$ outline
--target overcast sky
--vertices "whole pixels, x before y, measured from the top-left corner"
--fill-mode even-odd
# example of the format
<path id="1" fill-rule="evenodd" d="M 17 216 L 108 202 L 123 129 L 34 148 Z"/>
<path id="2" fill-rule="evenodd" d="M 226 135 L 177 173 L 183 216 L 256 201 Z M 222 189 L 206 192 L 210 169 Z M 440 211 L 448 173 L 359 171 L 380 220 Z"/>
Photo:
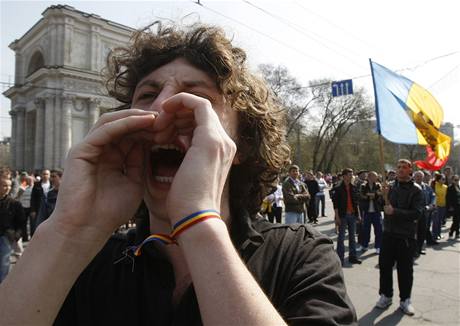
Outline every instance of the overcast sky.
<path id="1" fill-rule="evenodd" d="M 236 43 L 247 50 L 251 66 L 255 68 L 260 62 L 286 66 L 303 85 L 314 79 L 330 78 L 334 80 L 353 79 L 353 84 L 367 88 L 369 96 L 373 94 L 368 58 L 397 71 L 426 88 L 433 94 L 444 109 L 445 120 L 460 126 L 460 103 L 458 97 L 460 90 L 460 19 L 455 0 L 436 1 L 420 0 L 389 0 L 371 1 L 367 0 L 265 1 L 200 1 L 202 6 L 197 5 L 195 1 L 79 1 L 58 2 L 38 1 L 0 1 L 1 40 L 0 79 L 2 92 L 8 88 L 5 83 L 14 82 L 14 53 L 7 47 L 11 42 L 19 38 L 39 20 L 43 11 L 52 4 L 67 4 L 85 12 L 97 14 L 104 18 L 136 28 L 159 18 L 179 19 L 188 15 L 185 21 L 203 21 L 221 25 L 233 37 Z M 10 134 L 11 124 L 9 117 L 10 101 L 2 95 L 0 111 L 0 139 Z M 460 127 L 455 132 L 460 135 Z"/>

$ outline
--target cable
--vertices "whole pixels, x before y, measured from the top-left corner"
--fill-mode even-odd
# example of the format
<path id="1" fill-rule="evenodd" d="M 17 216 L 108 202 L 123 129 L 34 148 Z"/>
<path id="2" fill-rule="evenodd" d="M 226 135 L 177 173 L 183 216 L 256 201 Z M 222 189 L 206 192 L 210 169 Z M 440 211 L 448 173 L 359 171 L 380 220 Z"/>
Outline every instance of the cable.
<path id="1" fill-rule="evenodd" d="M 428 89 L 430 89 L 435 85 L 444 79 L 448 76 L 454 71 L 460 67 L 460 65 L 458 65 L 456 66 L 445 74 L 439 79 L 428 87 Z"/>
<path id="2" fill-rule="evenodd" d="M 307 9 L 307 8 L 296 1 L 294 1 L 294 3 L 305 11 L 310 13 L 318 17 L 323 20 L 327 23 L 339 30 L 345 34 L 347 34 L 351 36 L 363 44 L 371 48 L 378 49 L 375 45 L 371 44 L 355 35 L 352 33 L 344 29 L 343 26 L 339 26 L 321 15 L 314 12 L 310 9 Z"/>
<path id="3" fill-rule="evenodd" d="M 342 73 L 347 74 L 339 68 L 326 63 L 317 58 L 310 55 L 298 49 L 283 41 L 276 39 L 272 37 L 268 34 L 261 31 L 255 29 L 245 23 L 242 22 L 225 15 L 201 3 L 193 2 L 206 10 L 210 11 L 215 14 L 225 18 L 245 27 L 253 31 L 270 39 L 275 42 L 276 42 L 301 54 L 302 55 L 307 57 L 317 62 L 341 72 Z"/>
<path id="4" fill-rule="evenodd" d="M 272 13 L 267 10 L 260 7 L 254 4 L 247 0 L 241 0 L 245 3 L 251 6 L 277 20 L 298 32 L 311 39 L 319 44 L 335 53 L 351 62 L 357 66 L 365 69 L 367 68 L 354 60 L 354 59 L 339 52 L 325 43 L 320 40 L 324 39 L 329 42 L 336 45 L 349 52 L 357 55 L 361 55 L 348 49 L 337 43 L 328 39 L 323 36 L 311 31 L 307 31 L 305 28 L 282 17 Z M 312 34 L 313 36 L 309 35 L 308 33 Z"/>

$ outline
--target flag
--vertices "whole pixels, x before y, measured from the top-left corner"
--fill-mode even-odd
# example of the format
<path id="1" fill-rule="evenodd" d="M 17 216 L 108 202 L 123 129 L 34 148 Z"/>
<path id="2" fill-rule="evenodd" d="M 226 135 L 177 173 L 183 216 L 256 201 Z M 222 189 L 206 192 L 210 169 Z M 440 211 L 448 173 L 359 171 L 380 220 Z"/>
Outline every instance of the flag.
<path id="1" fill-rule="evenodd" d="M 443 112 L 442 108 L 433 96 L 424 88 L 409 79 L 390 70 L 385 67 L 370 60 L 371 69 L 374 86 L 375 101 L 377 125 L 377 132 L 389 141 L 402 144 L 409 144 L 428 145 L 433 151 L 436 158 L 443 160 L 449 157 L 451 145 L 451 138 L 439 131 L 443 118 Z"/>
<path id="2" fill-rule="evenodd" d="M 442 159 L 437 158 L 430 146 L 427 146 L 426 149 L 427 153 L 427 157 L 425 161 L 416 161 L 414 162 L 419 168 L 432 171 L 437 171 L 441 169 L 447 162 L 448 158 Z"/>

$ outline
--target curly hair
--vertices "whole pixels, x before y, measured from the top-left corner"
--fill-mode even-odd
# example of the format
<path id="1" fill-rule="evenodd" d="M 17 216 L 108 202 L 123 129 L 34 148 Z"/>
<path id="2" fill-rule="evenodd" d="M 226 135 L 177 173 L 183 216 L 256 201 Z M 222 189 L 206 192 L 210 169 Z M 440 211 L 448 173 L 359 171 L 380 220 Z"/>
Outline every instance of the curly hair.
<path id="1" fill-rule="evenodd" d="M 119 109 L 130 107 L 136 86 L 143 78 L 154 70 L 178 58 L 184 58 L 193 66 L 205 72 L 215 81 L 217 88 L 238 114 L 238 139 L 236 140 L 239 158 L 242 163 L 231 168 L 229 179 L 230 191 L 230 206 L 232 211 L 244 209 L 252 216 L 259 211 L 262 199 L 276 187 L 276 179 L 281 170 L 288 162 L 290 151 L 285 138 L 285 121 L 284 110 L 263 81 L 250 72 L 246 66 L 246 54 L 242 49 L 232 46 L 231 42 L 220 28 L 199 23 L 182 27 L 171 24 L 165 26 L 158 21 L 134 33 L 130 46 L 114 48 L 107 57 L 106 84 L 109 94 L 124 104 Z"/>

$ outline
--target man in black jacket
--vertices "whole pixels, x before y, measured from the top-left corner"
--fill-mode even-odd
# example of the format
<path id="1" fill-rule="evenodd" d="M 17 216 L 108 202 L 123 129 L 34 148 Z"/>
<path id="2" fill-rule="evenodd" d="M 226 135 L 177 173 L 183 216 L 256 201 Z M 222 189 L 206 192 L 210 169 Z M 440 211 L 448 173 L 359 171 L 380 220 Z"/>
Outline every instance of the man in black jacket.
<path id="1" fill-rule="evenodd" d="M 358 208 L 359 196 L 359 191 L 357 187 L 351 183 L 353 175 L 353 169 L 347 168 L 342 171 L 343 181 L 336 186 L 331 193 L 335 214 L 335 224 L 339 231 L 338 233 L 337 246 L 337 253 L 343 265 L 344 263 L 344 255 L 345 249 L 344 245 L 345 231 L 346 227 L 348 229 L 349 243 L 349 262 L 352 264 L 361 264 L 361 261 L 356 258 L 356 241 L 355 237 L 356 227 L 356 222 L 361 220 Z"/>
<path id="2" fill-rule="evenodd" d="M 23 208 L 20 202 L 14 199 L 9 196 L 12 184 L 11 180 L 5 177 L 0 177 L 0 284 L 8 273 L 10 265 L 10 257 L 12 248 L 11 245 L 21 237 L 21 229 L 22 225 L 25 220 L 25 216 Z"/>
<path id="3" fill-rule="evenodd" d="M 380 278 L 380 288 L 379 290 L 380 298 L 376 304 L 377 308 L 385 309 L 392 303 L 393 289 L 392 273 L 395 262 L 397 266 L 398 280 L 400 295 L 400 308 L 406 315 L 413 315 L 415 312 L 410 299 L 413 280 L 413 267 L 414 255 L 416 248 L 416 242 L 415 238 L 417 221 L 421 216 L 423 212 L 423 196 L 421 188 L 411 180 L 412 168 L 412 164 L 409 160 L 399 159 L 397 167 L 397 180 L 383 188 L 387 198 L 384 208 L 384 230 L 382 240 L 382 245 L 379 258 Z"/>
<path id="4" fill-rule="evenodd" d="M 37 219 L 40 208 L 41 203 L 45 200 L 47 194 L 51 188 L 50 177 L 50 170 L 44 169 L 41 173 L 41 177 L 40 181 L 35 182 L 32 190 L 30 206 L 30 232 L 32 237 L 33 235 L 37 226 L 38 226 Z"/>

